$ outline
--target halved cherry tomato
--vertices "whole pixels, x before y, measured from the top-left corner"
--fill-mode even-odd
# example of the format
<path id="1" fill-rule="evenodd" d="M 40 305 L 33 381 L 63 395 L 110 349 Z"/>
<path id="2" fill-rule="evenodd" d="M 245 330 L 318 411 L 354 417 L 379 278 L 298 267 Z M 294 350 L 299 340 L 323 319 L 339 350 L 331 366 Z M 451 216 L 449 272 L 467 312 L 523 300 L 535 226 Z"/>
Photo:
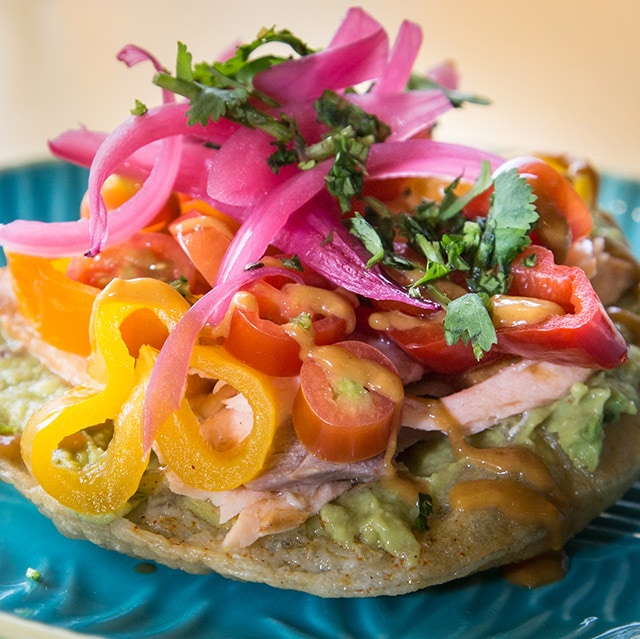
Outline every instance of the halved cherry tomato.
<path id="1" fill-rule="evenodd" d="M 355 315 L 352 301 L 341 293 L 315 286 L 290 282 L 284 282 L 278 287 L 271 282 L 263 279 L 252 282 L 246 289 L 254 295 L 258 301 L 261 312 L 261 316 L 281 324 L 306 312 L 314 324 L 322 318 L 334 316 L 343 320 L 346 330 L 337 339 L 343 338 L 346 332 L 352 332 L 355 325 Z"/>
<path id="2" fill-rule="evenodd" d="M 387 450 L 396 431 L 404 390 L 397 371 L 391 361 L 377 349 L 367 343 L 351 340 L 314 349 L 300 370 L 300 388 L 295 399 L 292 413 L 293 423 L 298 437 L 307 450 L 318 457 L 329 461 L 346 463 L 371 458 Z"/>
<path id="3" fill-rule="evenodd" d="M 194 265 L 210 286 L 214 286 L 221 263 L 228 248 L 233 238 L 233 232 L 226 223 L 215 217 L 191 211 L 180 217 L 169 225 L 169 230 Z"/>
<path id="4" fill-rule="evenodd" d="M 144 182 L 132 178 L 113 174 L 106 179 L 101 189 L 101 193 L 107 212 L 116 209 L 138 192 Z M 163 231 L 169 222 L 180 214 L 180 201 L 177 193 L 172 193 L 154 219 L 144 230 L 149 231 Z M 80 216 L 87 219 L 90 215 L 88 199 L 88 194 L 85 194 L 80 204 Z"/>
<path id="5" fill-rule="evenodd" d="M 343 338 L 355 329 L 355 314 L 350 301 L 338 292 L 286 281 L 280 289 L 265 280 L 258 280 L 247 286 L 243 303 L 232 311 L 225 346 L 229 352 L 242 361 L 265 373 L 278 376 L 289 376 L 298 374 L 305 351 L 314 345 L 332 343 Z"/>
<path id="6" fill-rule="evenodd" d="M 279 377 L 296 376 L 301 367 L 300 350 L 300 345 L 295 338 L 287 334 L 282 326 L 267 319 L 261 319 L 257 305 L 253 308 L 236 307 L 233 311 L 231 316 L 228 335 L 224 343 L 226 350 L 241 361 L 266 374 Z"/>
<path id="7" fill-rule="evenodd" d="M 71 258 L 66 274 L 73 280 L 102 289 L 114 278 L 131 279 L 147 276 L 167 282 L 177 281 L 183 276 L 189 282 L 191 293 L 198 293 L 202 288 L 202 284 L 194 266 L 175 239 L 168 234 L 151 232 L 140 232 L 132 236 L 127 241 L 105 249 L 93 258 L 81 256 Z"/>

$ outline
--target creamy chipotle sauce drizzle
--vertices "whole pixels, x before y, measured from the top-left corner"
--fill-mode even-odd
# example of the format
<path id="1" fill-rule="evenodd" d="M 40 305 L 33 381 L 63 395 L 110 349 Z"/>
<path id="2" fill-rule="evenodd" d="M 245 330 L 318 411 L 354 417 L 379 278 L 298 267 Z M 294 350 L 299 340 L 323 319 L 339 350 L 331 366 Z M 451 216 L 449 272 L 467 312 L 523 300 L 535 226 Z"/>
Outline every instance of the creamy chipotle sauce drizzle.
<path id="1" fill-rule="evenodd" d="M 309 357 L 321 367 L 330 379 L 348 378 L 372 392 L 376 392 L 397 404 L 402 402 L 404 395 L 404 388 L 398 375 L 388 368 L 372 360 L 362 360 L 346 349 L 338 345 L 316 346 L 309 351 Z"/>
<path id="2" fill-rule="evenodd" d="M 502 572 L 503 577 L 511 583 L 518 586 L 532 589 L 559 581 L 566 575 L 567 567 L 567 558 L 564 551 L 549 551 L 535 557 L 503 567 Z"/>

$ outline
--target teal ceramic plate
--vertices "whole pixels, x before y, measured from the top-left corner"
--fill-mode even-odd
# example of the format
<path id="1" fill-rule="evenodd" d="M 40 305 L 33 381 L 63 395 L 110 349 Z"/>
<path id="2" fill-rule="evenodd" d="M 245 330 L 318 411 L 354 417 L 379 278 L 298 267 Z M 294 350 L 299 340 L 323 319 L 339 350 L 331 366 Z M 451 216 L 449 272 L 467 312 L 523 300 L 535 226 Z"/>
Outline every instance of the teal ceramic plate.
<path id="1" fill-rule="evenodd" d="M 278 639 L 372 638 L 421 639 L 592 639 L 640 637 L 640 482 L 617 504 L 568 545 L 570 568 L 564 581 L 531 591 L 509 585 L 496 571 L 418 593 L 393 598 L 328 600 L 260 585 L 235 582 L 214 575 L 194 576 L 99 549 L 89 543 L 65 538 L 10 486 L 0 484 L 0 638 L 70 637 L 78 633 L 123 639 L 150 637 L 161 639 L 241 639 L 259 637 Z M 86 183 L 86 171 L 71 166 L 51 163 L 0 172 L 0 215 L 3 222 L 15 217 L 61 219 L 74 215 Z M 601 194 L 603 205 L 614 211 L 636 246 L 640 248 L 640 183 L 605 176 Z M 28 569 L 36 569 L 42 577 L 36 581 L 27 577 Z"/>

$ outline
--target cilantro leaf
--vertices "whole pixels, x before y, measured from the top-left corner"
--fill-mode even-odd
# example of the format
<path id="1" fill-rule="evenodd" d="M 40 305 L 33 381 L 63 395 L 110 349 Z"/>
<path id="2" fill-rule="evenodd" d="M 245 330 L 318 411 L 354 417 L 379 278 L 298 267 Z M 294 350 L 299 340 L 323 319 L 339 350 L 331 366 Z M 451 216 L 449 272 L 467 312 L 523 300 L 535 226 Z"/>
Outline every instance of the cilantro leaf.
<path id="1" fill-rule="evenodd" d="M 492 183 L 491 167 L 489 161 L 483 160 L 481 166 L 481 171 L 478 178 L 464 195 L 458 197 L 454 193 L 454 189 L 458 186 L 460 179 L 458 178 L 445 188 L 444 196 L 439 208 L 439 217 L 444 220 L 450 219 L 459 213 L 476 197 L 488 189 Z"/>
<path id="2" fill-rule="evenodd" d="M 192 54 L 188 50 L 185 44 L 181 42 L 178 42 L 178 49 L 176 61 L 176 77 L 185 81 L 190 82 L 193 80 L 192 66 L 193 62 Z"/>
<path id="3" fill-rule="evenodd" d="M 488 310 L 481 296 L 476 293 L 468 293 L 451 301 L 448 306 L 443 326 L 445 334 L 445 338 L 448 345 L 453 345 L 461 341 L 465 344 L 471 343 L 475 357 L 479 361 L 484 353 L 489 351 L 492 346 L 497 343 L 497 335 Z"/>
<path id="4" fill-rule="evenodd" d="M 377 141 L 384 141 L 391 133 L 390 127 L 373 115 L 366 112 L 360 107 L 339 95 L 335 91 L 325 90 L 320 98 L 314 102 L 314 108 L 316 112 L 318 121 L 327 125 L 330 130 L 343 130 L 348 127 L 353 130 L 355 136 L 361 138 L 370 137 Z"/>
<path id="5" fill-rule="evenodd" d="M 251 80 L 257 71 L 287 59 L 283 57 L 277 57 L 272 55 L 259 58 L 259 63 L 250 62 L 250 57 L 259 47 L 271 43 L 279 43 L 287 45 L 296 53 L 302 56 L 315 52 L 309 46 L 288 30 L 276 30 L 274 26 L 268 29 L 263 28 L 252 42 L 238 46 L 234 55 L 223 62 L 214 63 L 216 67 L 223 75 L 246 81 Z"/>
<path id="6" fill-rule="evenodd" d="M 140 116 L 146 114 L 148 110 L 148 107 L 143 103 L 140 100 L 136 99 L 135 102 L 135 106 L 130 111 L 132 115 L 135 115 Z"/>
<path id="7" fill-rule="evenodd" d="M 376 264 L 381 263 L 389 267 L 401 270 L 409 270 L 415 268 L 414 264 L 402 256 L 397 254 L 390 248 L 391 241 L 382 234 L 364 217 L 358 213 L 354 217 L 349 219 L 347 223 L 350 233 L 359 239 L 363 246 L 373 256 L 366 262 L 366 268 L 370 268 Z"/>
<path id="8" fill-rule="evenodd" d="M 499 174 L 495 180 L 495 188 L 493 201 L 488 220 L 488 226 L 493 226 L 495 238 L 494 260 L 501 270 L 506 270 L 516 256 L 524 250 L 531 242 L 529 233 L 539 217 L 534 205 L 536 197 L 527 181 L 519 175 L 515 168 L 507 172 Z"/>
<path id="9" fill-rule="evenodd" d="M 383 259 L 385 254 L 385 247 L 380 236 L 372 225 L 360 214 L 356 214 L 349 222 L 350 226 L 350 233 L 358 238 L 366 249 L 372 256 L 367 262 L 366 267 L 369 268 Z"/>
<path id="10" fill-rule="evenodd" d="M 515 168 L 499 174 L 494 181 L 494 191 L 488 216 L 483 226 L 480 240 L 476 251 L 469 283 L 471 290 L 483 291 L 489 294 L 504 293 L 508 290 L 510 266 L 513 260 L 531 243 L 530 234 L 539 217 L 534 205 L 535 197 L 531 187 L 523 177 L 519 175 Z"/>
<path id="11" fill-rule="evenodd" d="M 190 125 L 197 123 L 206 126 L 210 119 L 217 122 L 221 117 L 229 115 L 232 109 L 238 108 L 242 105 L 247 103 L 249 95 L 246 90 L 237 88 L 229 89 L 223 89 L 215 87 L 202 87 L 200 91 L 191 99 L 191 105 L 187 112 L 187 115 Z"/>

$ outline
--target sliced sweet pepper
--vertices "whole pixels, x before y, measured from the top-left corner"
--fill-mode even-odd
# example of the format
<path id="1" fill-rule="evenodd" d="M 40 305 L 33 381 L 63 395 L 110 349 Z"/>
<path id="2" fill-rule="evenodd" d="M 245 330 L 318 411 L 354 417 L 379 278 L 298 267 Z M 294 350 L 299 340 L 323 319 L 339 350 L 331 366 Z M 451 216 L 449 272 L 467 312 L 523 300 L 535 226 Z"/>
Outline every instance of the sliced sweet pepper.
<path id="1" fill-rule="evenodd" d="M 274 378 L 253 369 L 231 355 L 222 345 L 196 345 L 191 358 L 191 369 L 199 375 L 210 379 L 223 381 L 245 397 L 253 413 L 253 422 L 249 433 L 242 439 L 220 448 L 213 445 L 203 436 L 198 416 L 188 401 L 183 399 L 181 406 L 164 424 L 157 437 L 155 446 L 161 461 L 187 485 L 205 491 L 219 491 L 233 489 L 254 478 L 264 466 L 278 426 L 292 402 L 296 384 L 289 378 Z"/>
<path id="2" fill-rule="evenodd" d="M 555 264 L 552 253 L 543 247 L 531 246 L 512 265 L 513 280 L 509 291 L 510 295 L 538 298 L 554 302 L 563 307 L 566 314 L 553 315 L 541 322 L 498 329 L 498 350 L 531 358 L 592 368 L 610 369 L 624 362 L 627 356 L 628 347 L 626 341 L 610 319 L 583 270 L 579 268 Z M 535 265 L 526 266 L 534 256 Z"/>
<path id="3" fill-rule="evenodd" d="M 7 253 L 6 257 L 19 310 L 32 324 L 42 339 L 59 349 L 86 357 L 90 351 L 88 326 L 93 304 L 99 289 L 73 280 L 66 276 L 64 272 L 56 267 L 56 262 L 45 258 L 12 253 Z"/>
<path id="4" fill-rule="evenodd" d="M 63 504 L 82 514 L 103 516 L 118 512 L 136 491 L 148 460 L 145 456 L 140 425 L 145 390 L 154 359 L 153 354 L 186 311 L 188 304 L 171 286 L 154 279 L 123 280 L 115 279 L 97 297 L 90 325 L 92 350 L 88 369 L 92 382 L 76 387 L 47 405 L 29 421 L 22 435 L 21 452 L 27 466 L 46 492 Z M 89 428 L 113 425 L 113 434 L 104 452 L 96 451 L 95 459 L 72 461 L 78 437 Z"/>

